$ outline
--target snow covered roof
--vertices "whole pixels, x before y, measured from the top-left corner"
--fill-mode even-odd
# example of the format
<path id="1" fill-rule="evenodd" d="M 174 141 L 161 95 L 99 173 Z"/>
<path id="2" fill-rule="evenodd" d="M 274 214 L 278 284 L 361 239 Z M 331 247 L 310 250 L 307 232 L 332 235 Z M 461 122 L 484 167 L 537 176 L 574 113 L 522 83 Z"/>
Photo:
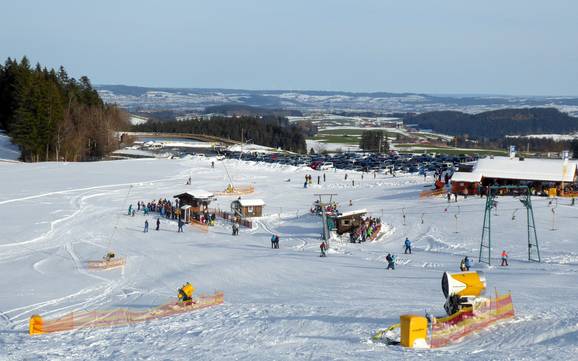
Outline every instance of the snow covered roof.
<path id="1" fill-rule="evenodd" d="M 482 174 L 475 172 L 477 173 L 469 172 L 455 172 L 451 178 L 452 183 L 453 182 L 480 182 L 482 177 Z"/>
<path id="2" fill-rule="evenodd" d="M 479 159 L 471 174 L 476 177 L 524 180 L 550 181 L 555 182 L 573 182 L 576 171 L 577 163 L 569 161 L 564 165 L 564 160 L 558 159 L 554 160 L 550 159 L 539 159 L 527 158 L 521 161 L 519 158 L 499 157 L 488 158 Z"/>
<path id="3" fill-rule="evenodd" d="M 194 190 L 192 191 L 183 193 L 176 196 L 174 197 L 177 197 L 183 195 L 188 195 L 192 197 L 192 198 L 201 199 L 208 199 L 213 197 L 214 196 L 213 193 L 203 190 Z"/>
<path id="4" fill-rule="evenodd" d="M 242 207 L 253 206 L 264 206 L 265 204 L 265 202 L 261 199 L 241 199 L 237 201 L 239 202 L 239 203 Z"/>
<path id="5" fill-rule="evenodd" d="M 345 212 L 339 215 L 338 218 L 345 217 L 349 217 L 357 215 L 362 215 L 367 213 L 367 210 L 365 209 L 361 209 L 359 210 Z"/>

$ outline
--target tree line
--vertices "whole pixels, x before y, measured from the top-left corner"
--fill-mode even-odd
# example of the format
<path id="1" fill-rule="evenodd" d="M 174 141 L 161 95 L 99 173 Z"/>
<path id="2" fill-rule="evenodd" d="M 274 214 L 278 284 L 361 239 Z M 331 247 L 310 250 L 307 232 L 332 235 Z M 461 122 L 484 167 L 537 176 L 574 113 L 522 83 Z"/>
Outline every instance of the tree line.
<path id="1" fill-rule="evenodd" d="M 368 130 L 362 132 L 359 145 L 362 150 L 370 152 L 386 153 L 389 149 L 389 145 L 387 140 L 386 133 L 382 130 Z"/>
<path id="2" fill-rule="evenodd" d="M 118 148 L 118 141 L 113 131 L 128 129 L 128 114 L 113 105 L 105 105 L 85 75 L 77 80 L 69 76 L 61 65 L 58 71 L 37 65 L 33 68 L 24 56 L 20 61 L 9 58 L 0 67 L 0 125 L 20 148 L 22 161 L 48 161 L 52 160 L 79 161 L 100 159 L 111 151 Z"/>
<path id="3" fill-rule="evenodd" d="M 250 142 L 255 144 L 278 148 L 290 151 L 302 153 L 306 152 L 305 138 L 301 129 L 297 126 L 288 123 L 286 118 L 271 116 L 254 117 L 246 116 L 232 118 L 230 117 L 216 117 L 209 119 L 195 119 L 182 121 L 146 122 L 148 123 L 133 126 L 133 131 L 142 132 L 177 133 L 204 134 L 239 141 Z"/>
<path id="4" fill-rule="evenodd" d="M 484 112 L 476 114 L 471 114 L 455 111 L 440 111 L 428 112 L 417 115 L 407 115 L 404 119 L 405 124 L 415 124 L 422 129 L 428 129 L 448 135 L 465 135 L 471 139 L 480 139 L 493 140 L 502 138 L 508 135 L 548 134 L 578 131 L 578 118 L 572 117 L 554 108 L 523 108 L 521 109 L 504 109 Z"/>

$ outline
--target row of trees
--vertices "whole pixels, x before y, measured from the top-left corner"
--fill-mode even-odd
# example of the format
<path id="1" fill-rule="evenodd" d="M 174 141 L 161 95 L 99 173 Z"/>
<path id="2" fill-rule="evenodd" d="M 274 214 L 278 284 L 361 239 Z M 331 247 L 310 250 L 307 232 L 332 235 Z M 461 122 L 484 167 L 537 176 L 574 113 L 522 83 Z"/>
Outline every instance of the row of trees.
<path id="1" fill-rule="evenodd" d="M 361 136 L 359 145 L 362 150 L 370 152 L 386 153 L 389 149 L 389 146 L 386 133 L 382 130 L 369 130 L 367 131 L 363 131 Z"/>
<path id="2" fill-rule="evenodd" d="M 578 118 L 572 117 L 554 108 L 523 108 L 521 109 L 504 109 L 484 112 L 476 114 L 471 114 L 455 111 L 439 111 L 429 112 L 417 115 L 407 115 L 403 120 L 409 124 L 416 124 L 423 129 L 431 129 L 440 133 L 452 135 L 467 135 L 473 139 L 480 139 L 484 138 L 492 140 L 499 139 L 509 135 L 566 133 L 578 130 Z"/>
<path id="3" fill-rule="evenodd" d="M 129 129 L 128 115 L 117 107 L 104 104 L 86 76 L 79 79 L 70 78 L 63 67 L 58 70 L 43 68 L 38 64 L 33 68 L 25 56 L 20 62 L 8 58 L 4 65 L 0 65 L 0 127 L 8 132 L 14 143 L 20 146 L 23 161 L 43 161 L 54 160 L 77 161 L 100 159 L 110 151 L 118 148 L 118 142 L 114 134 L 115 130 Z"/>
<path id="4" fill-rule="evenodd" d="M 186 133 L 210 135 L 233 140 L 249 142 L 256 144 L 284 149 L 290 151 L 302 153 L 306 151 L 305 138 L 300 128 L 296 126 L 287 124 L 286 118 L 272 117 L 240 117 L 236 118 L 224 117 L 214 117 L 208 120 L 196 119 L 185 121 L 150 122 L 134 126 L 132 130 L 142 132 L 179 133 Z"/>

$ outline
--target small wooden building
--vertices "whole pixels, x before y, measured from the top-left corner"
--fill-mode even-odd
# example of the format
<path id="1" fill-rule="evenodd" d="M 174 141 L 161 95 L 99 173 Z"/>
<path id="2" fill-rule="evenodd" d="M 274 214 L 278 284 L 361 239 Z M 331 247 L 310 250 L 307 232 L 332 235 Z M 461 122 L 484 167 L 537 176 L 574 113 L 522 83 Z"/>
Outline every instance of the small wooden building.
<path id="1" fill-rule="evenodd" d="M 350 232 L 358 227 L 363 223 L 363 219 L 367 213 L 367 209 L 362 209 L 360 210 L 352 211 L 343 213 L 334 217 L 335 221 L 335 225 L 337 229 L 337 233 L 340 235 Z"/>
<path id="2" fill-rule="evenodd" d="M 239 198 L 231 203 L 231 209 L 238 215 L 242 217 L 261 217 L 263 214 L 263 207 L 265 206 L 265 202 L 260 199 L 243 199 Z"/>
<path id="3" fill-rule="evenodd" d="M 179 199 L 179 207 L 190 206 L 188 210 L 192 214 L 198 214 L 203 213 L 208 210 L 208 206 L 214 198 L 214 196 L 212 193 L 202 190 L 194 190 L 196 191 L 187 192 L 176 195 L 173 197 Z"/>

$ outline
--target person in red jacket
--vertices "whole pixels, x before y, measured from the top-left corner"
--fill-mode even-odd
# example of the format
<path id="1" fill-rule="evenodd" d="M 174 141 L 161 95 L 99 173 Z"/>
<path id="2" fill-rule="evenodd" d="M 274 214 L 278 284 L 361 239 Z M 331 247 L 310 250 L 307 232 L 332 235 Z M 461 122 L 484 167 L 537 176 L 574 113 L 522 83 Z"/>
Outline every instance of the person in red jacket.
<path id="1" fill-rule="evenodd" d="M 508 255 L 506 251 L 504 249 L 501 254 L 501 258 L 502 262 L 501 261 L 501 266 L 509 266 L 508 261 Z"/>
<path id="2" fill-rule="evenodd" d="M 320 257 L 326 257 L 326 255 L 327 245 L 325 241 L 323 241 L 320 245 L 321 254 Z"/>

